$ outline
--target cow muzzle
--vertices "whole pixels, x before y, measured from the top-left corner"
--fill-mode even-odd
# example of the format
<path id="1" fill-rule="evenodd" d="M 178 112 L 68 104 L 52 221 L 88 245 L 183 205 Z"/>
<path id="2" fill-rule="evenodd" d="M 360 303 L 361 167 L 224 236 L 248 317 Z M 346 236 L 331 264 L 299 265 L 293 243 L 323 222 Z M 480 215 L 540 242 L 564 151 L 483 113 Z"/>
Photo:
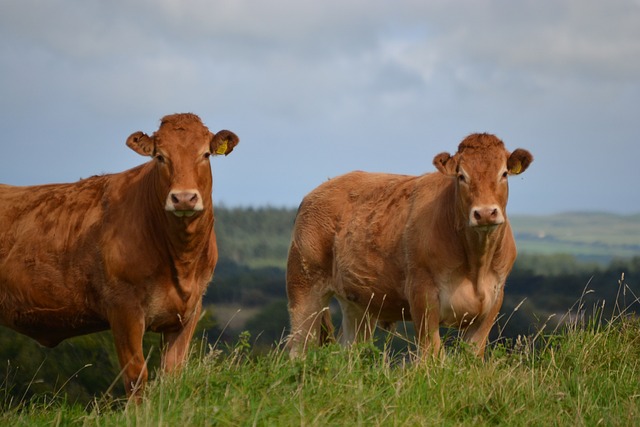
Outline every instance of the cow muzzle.
<path id="1" fill-rule="evenodd" d="M 178 217 L 190 217 L 203 210 L 202 198 L 198 190 L 185 190 L 183 191 L 171 191 L 167 197 L 165 206 L 165 210 L 172 213 Z"/>
<path id="2" fill-rule="evenodd" d="M 505 222 L 505 220 L 502 209 L 497 205 L 488 205 L 484 206 L 475 206 L 471 208 L 469 219 L 469 225 L 472 227 L 491 227 L 499 225 Z"/>

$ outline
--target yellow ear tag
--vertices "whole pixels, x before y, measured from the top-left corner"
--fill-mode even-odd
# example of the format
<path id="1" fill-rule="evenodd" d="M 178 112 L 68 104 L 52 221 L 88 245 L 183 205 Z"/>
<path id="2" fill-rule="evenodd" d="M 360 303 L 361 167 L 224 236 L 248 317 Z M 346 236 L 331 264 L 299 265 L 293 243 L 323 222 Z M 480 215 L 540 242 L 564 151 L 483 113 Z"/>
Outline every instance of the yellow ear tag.
<path id="1" fill-rule="evenodd" d="M 520 173 L 522 168 L 521 163 L 517 163 L 517 165 L 516 165 L 511 169 L 511 173 L 516 175 Z"/>
<path id="2" fill-rule="evenodd" d="M 221 155 L 226 153 L 228 146 L 227 142 L 226 140 L 219 144 L 219 145 L 216 149 L 215 153 Z"/>

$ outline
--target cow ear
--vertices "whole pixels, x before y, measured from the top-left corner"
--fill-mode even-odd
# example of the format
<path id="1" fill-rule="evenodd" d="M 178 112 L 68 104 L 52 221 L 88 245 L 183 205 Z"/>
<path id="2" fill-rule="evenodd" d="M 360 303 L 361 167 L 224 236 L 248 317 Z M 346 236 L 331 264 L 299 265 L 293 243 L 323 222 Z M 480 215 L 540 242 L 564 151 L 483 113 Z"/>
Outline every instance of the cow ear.
<path id="1" fill-rule="evenodd" d="M 154 152 L 154 143 L 153 139 L 144 133 L 140 131 L 138 131 L 129 136 L 126 142 L 126 145 L 139 154 L 145 156 L 152 156 Z"/>
<path id="2" fill-rule="evenodd" d="M 234 147 L 239 143 L 239 139 L 236 134 L 230 131 L 226 130 L 220 130 L 217 134 L 213 134 L 210 145 L 210 149 L 212 154 L 221 155 L 227 155 L 233 151 Z"/>
<path id="3" fill-rule="evenodd" d="M 516 149 L 509 157 L 507 163 L 507 167 L 510 175 L 516 175 L 524 172 L 533 161 L 533 157 L 529 151 L 522 149 Z"/>
<path id="4" fill-rule="evenodd" d="M 456 175 L 456 162 L 454 158 L 448 152 L 444 152 L 435 156 L 433 160 L 433 164 L 437 170 L 446 175 Z"/>

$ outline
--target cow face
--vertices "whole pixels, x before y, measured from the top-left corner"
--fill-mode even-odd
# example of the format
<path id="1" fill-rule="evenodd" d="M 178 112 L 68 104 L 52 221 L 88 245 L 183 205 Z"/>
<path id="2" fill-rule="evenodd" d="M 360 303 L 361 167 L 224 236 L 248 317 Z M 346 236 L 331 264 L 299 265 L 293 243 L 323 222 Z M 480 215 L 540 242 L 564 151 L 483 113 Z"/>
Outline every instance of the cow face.
<path id="1" fill-rule="evenodd" d="M 475 228 L 491 229 L 505 222 L 506 208 L 508 196 L 508 176 L 519 174 L 525 171 L 533 160 L 532 155 L 526 150 L 518 149 L 511 153 L 506 150 L 502 141 L 493 135 L 487 134 L 472 134 L 463 140 L 458 147 L 458 151 L 453 157 L 448 153 L 438 154 L 434 159 L 433 163 L 439 171 L 456 179 L 456 186 L 457 202 L 459 210 L 464 217 L 468 218 L 468 225 Z"/>
<path id="2" fill-rule="evenodd" d="M 206 209 L 211 207 L 212 178 L 209 161 L 210 155 L 228 155 L 240 140 L 234 133 L 224 130 L 214 134 L 194 114 L 175 114 L 163 118 L 159 129 L 150 137 L 142 132 L 136 132 L 127 139 L 127 145 L 139 154 L 152 157 L 160 179 L 160 188 L 161 196 L 164 201 L 164 209 L 177 217 L 191 217 Z"/>

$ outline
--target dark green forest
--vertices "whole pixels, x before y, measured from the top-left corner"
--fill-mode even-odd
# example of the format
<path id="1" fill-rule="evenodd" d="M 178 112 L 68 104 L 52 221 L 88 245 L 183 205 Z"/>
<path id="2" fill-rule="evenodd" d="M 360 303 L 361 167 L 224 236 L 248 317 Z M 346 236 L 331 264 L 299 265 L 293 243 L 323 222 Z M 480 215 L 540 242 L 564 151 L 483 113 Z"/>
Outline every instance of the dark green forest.
<path id="1" fill-rule="evenodd" d="M 637 297 L 640 293 L 640 249 L 628 242 L 640 242 L 640 217 L 601 216 L 597 225 L 589 214 L 573 214 L 568 216 L 532 219 L 516 218 L 513 222 L 520 255 L 507 282 L 501 315 L 492 333 L 492 341 L 507 341 L 518 336 L 553 332 L 568 316 L 588 319 L 595 315 L 605 320 L 613 314 L 635 315 L 638 310 Z M 280 344 L 288 326 L 285 285 L 285 266 L 291 230 L 296 210 L 283 208 L 230 208 L 216 207 L 216 227 L 220 257 L 213 280 L 204 298 L 205 311 L 194 339 L 194 353 L 202 352 L 212 347 L 222 350 L 232 348 L 240 335 L 250 334 L 253 350 L 259 352 Z M 110 331 L 67 340 L 54 349 L 46 349 L 29 339 L 2 327 L 0 331 L 0 360 L 4 365 L 0 370 L 0 403 L 6 407 L 34 398 L 44 400 L 63 394 L 69 401 L 89 402 L 104 395 L 118 397 L 124 395 Z M 153 378 L 159 363 L 159 336 L 150 332 L 144 340 Z M 625 223 L 624 231 L 610 235 L 604 232 L 608 225 Z M 579 245 L 581 251 L 571 252 L 572 245 Z M 397 331 L 411 331 L 410 327 L 400 326 Z M 409 340 L 396 339 L 401 347 Z M 334 321 L 339 325 L 339 315 L 336 310 Z M 623 257 L 616 251 L 624 248 Z M 595 240 L 588 237 L 597 234 Z"/>

